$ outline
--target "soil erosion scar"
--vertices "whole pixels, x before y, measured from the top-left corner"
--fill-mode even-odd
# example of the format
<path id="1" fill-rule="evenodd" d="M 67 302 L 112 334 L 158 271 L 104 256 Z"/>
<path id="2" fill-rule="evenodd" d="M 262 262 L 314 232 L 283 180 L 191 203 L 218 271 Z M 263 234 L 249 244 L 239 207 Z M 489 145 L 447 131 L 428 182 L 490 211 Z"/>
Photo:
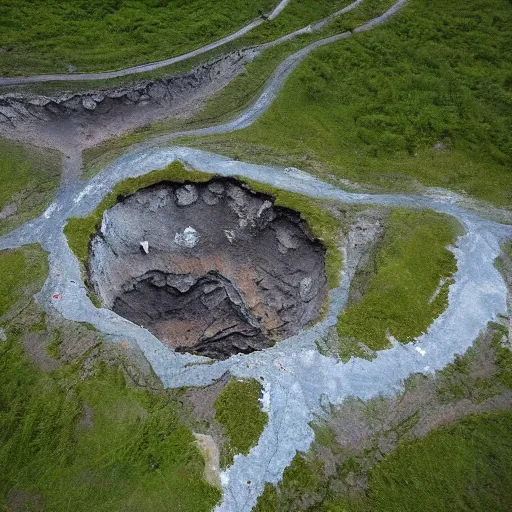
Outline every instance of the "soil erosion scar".
<path id="1" fill-rule="evenodd" d="M 92 240 L 89 262 L 90 281 L 103 302 L 121 316 L 147 328 L 165 344 L 177 350 L 223 359 L 237 353 L 248 353 L 268 347 L 275 341 L 298 333 L 301 328 L 317 318 L 326 298 L 325 249 L 311 234 L 306 224 L 296 212 L 273 205 L 273 197 L 255 193 L 245 185 L 232 179 L 216 179 L 204 184 L 179 184 L 164 183 L 139 191 L 123 200 L 105 213 L 100 231 Z"/>

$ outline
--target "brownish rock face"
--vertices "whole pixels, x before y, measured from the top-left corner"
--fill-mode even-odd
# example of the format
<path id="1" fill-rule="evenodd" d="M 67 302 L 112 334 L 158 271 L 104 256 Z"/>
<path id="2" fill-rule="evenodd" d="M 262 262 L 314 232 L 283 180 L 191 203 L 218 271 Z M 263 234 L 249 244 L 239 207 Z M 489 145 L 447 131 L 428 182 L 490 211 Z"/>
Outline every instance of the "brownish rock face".
<path id="1" fill-rule="evenodd" d="M 184 351 L 221 359 L 237 353 L 248 353 L 268 347 L 276 341 L 296 334 L 299 329 L 317 318 L 326 297 L 325 250 L 322 244 L 312 236 L 299 214 L 290 210 L 274 206 L 272 197 L 252 192 L 246 185 L 231 179 L 216 179 L 204 184 L 181 184 L 164 183 L 140 191 L 124 199 L 105 213 L 100 232 L 92 239 L 89 263 L 90 280 L 104 304 L 120 315 L 148 329 L 164 343 L 178 351 Z"/>

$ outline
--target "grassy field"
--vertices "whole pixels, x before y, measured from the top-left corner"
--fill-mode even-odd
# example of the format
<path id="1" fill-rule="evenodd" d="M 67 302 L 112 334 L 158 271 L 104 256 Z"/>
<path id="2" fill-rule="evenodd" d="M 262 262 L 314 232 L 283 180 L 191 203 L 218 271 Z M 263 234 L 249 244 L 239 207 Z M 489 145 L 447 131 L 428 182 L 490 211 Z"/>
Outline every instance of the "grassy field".
<path id="1" fill-rule="evenodd" d="M 179 421 L 178 403 L 166 397 L 164 393 L 158 396 L 128 388 L 120 371 L 106 368 L 99 369 L 92 380 L 81 381 L 77 372 L 70 367 L 48 375 L 38 371 L 29 364 L 17 338 L 13 336 L 1 346 L 0 396 L 2 407 L 0 418 L 0 500 L 5 499 L 8 491 L 33 493 L 41 497 L 45 510 L 60 511 L 68 510 L 71 502 L 74 510 L 158 510 L 209 511 L 219 498 L 219 492 L 202 481 L 203 460 L 193 443 L 192 432 Z M 83 422 L 85 403 L 91 419 Z"/>
<path id="2" fill-rule="evenodd" d="M 0 235 L 13 229 L 25 221 L 40 215 L 50 203 L 54 197 L 60 180 L 60 160 L 57 153 L 27 145 L 23 145 L 0 139 L 0 194 Z M 1 215 L 1 211 L 5 211 L 5 217 Z M 12 209 L 12 213 L 7 211 Z"/>
<path id="3" fill-rule="evenodd" d="M 350 4 L 354 0 L 292 0 L 283 12 L 273 20 L 258 27 L 244 36 L 239 43 L 244 46 L 247 46 L 269 42 L 319 21 L 331 14 Z"/>
<path id="4" fill-rule="evenodd" d="M 232 378 L 219 395 L 214 404 L 216 413 L 214 418 L 224 426 L 229 440 L 229 446 L 227 450 L 223 450 L 221 457 L 221 465 L 225 467 L 231 464 L 235 455 L 240 453 L 246 455 L 257 442 L 267 422 L 267 414 L 262 412 L 259 400 L 262 392 L 262 386 L 255 380 L 247 380 L 241 381 Z"/>
<path id="5" fill-rule="evenodd" d="M 443 511 L 508 511 L 512 502 L 512 412 L 508 411 L 469 418 L 456 425 L 436 431 L 419 441 L 405 444 L 371 471 L 369 500 L 363 510 L 402 512 L 413 510 L 420 512 Z"/>
<path id="6" fill-rule="evenodd" d="M 13 309 L 19 310 L 26 306 L 31 299 L 31 295 L 35 294 L 43 285 L 48 269 L 46 254 L 38 245 L 30 245 L 17 250 L 10 250 L 0 251 L 0 291 L 0 324 L 2 320 Z"/>
<path id="7" fill-rule="evenodd" d="M 357 275 L 353 284 L 358 286 L 363 295 L 360 301 L 350 303 L 338 318 L 338 330 L 340 341 L 340 355 L 345 356 L 351 354 L 357 341 L 362 342 L 374 351 L 390 346 L 387 334 L 404 343 L 410 341 L 425 331 L 433 320 L 447 307 L 449 280 L 456 270 L 455 256 L 446 247 L 454 243 L 460 228 L 452 218 L 429 211 L 414 211 L 394 208 L 389 216 L 384 236 L 373 261 Z"/>
<path id="8" fill-rule="evenodd" d="M 412 0 L 389 24 L 318 50 L 304 62 L 289 80 L 269 112 L 252 126 L 237 133 L 203 138 L 198 142 L 201 146 L 228 154 L 271 162 L 273 150 L 288 154 L 291 160 L 303 159 L 305 170 L 328 173 L 363 183 L 369 183 L 391 190 L 416 190 L 418 184 L 448 188 L 507 207 L 512 207 L 511 165 L 512 161 L 512 130 L 511 69 L 507 51 L 512 34 L 512 12 L 506 0 L 467 2 L 457 0 L 447 3 L 440 0 Z"/>
<path id="9" fill-rule="evenodd" d="M 250 2 L 239 0 L 145 0 L 141 1 L 125 0 L 34 0 L 4 0 L 0 7 L 0 75 L 13 75 L 58 72 L 67 72 L 69 64 L 84 72 L 115 69 L 158 60 L 185 53 L 234 32 L 263 12 L 269 11 L 278 3 L 273 0 L 254 0 Z"/>
<path id="10" fill-rule="evenodd" d="M 190 119 L 172 119 L 154 123 L 128 134 L 110 140 L 84 151 L 84 177 L 91 177 L 122 153 L 129 146 L 159 134 L 207 126 L 231 119 L 245 109 L 261 92 L 267 80 L 281 61 L 288 56 L 313 41 L 358 25 L 385 11 L 394 0 L 365 0 L 363 6 L 343 16 L 343 27 L 340 21 L 332 22 L 320 31 L 302 36 L 267 50 L 253 61 L 247 64 L 244 72 L 233 80 L 230 84 L 206 102 L 204 107 Z M 281 28 L 284 24 L 290 31 L 299 28 L 340 8 L 348 2 L 337 2 L 333 4 L 324 0 L 317 2 L 313 0 L 302 0 L 298 11 L 296 3 L 292 2 L 279 17 L 272 22 L 261 26 L 252 33 L 218 51 L 222 53 L 269 39 L 272 40 L 283 34 Z M 172 72 L 182 72 L 190 68 L 182 64 L 173 67 Z M 265 154 L 270 149 L 266 147 L 262 150 Z M 231 154 L 237 154 L 236 146 Z M 195 63 L 190 62 L 190 67 L 200 62 Z M 191 142 L 198 143 L 192 138 Z"/>
<path id="11" fill-rule="evenodd" d="M 169 392 L 139 390 L 126 381 L 119 362 L 110 357 L 110 366 L 93 359 L 85 374 L 81 367 L 89 353 L 70 364 L 62 364 L 53 372 L 43 372 L 36 368 L 28 358 L 24 348 L 25 338 L 36 329 L 38 338 L 44 337 L 49 349 L 56 336 L 63 336 L 61 331 L 48 329 L 40 314 L 30 313 L 28 305 L 36 287 L 40 287 L 46 275 L 46 255 L 40 248 L 32 247 L 17 251 L 0 252 L 2 310 L 16 310 L 21 299 L 27 304 L 14 320 L 1 324 L 9 339 L 0 343 L 0 510 L 40 510 L 67 511 L 71 508 L 78 511 L 99 510 L 153 511 L 176 510 L 195 512 L 211 510 L 221 494 L 202 480 L 204 461 L 195 446 L 192 433 L 181 419 L 181 407 L 178 397 Z M 9 281 L 10 272 L 5 272 L 6 267 L 14 270 L 19 286 L 15 296 Z"/>

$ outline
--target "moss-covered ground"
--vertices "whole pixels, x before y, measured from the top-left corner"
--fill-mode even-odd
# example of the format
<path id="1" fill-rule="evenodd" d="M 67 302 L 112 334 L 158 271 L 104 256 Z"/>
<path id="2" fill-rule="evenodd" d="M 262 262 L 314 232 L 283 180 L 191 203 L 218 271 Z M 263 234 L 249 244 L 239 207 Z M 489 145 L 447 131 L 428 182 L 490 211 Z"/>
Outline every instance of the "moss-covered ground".
<path id="1" fill-rule="evenodd" d="M 256 445 L 268 419 L 267 414 L 262 411 L 260 401 L 263 387 L 255 380 L 243 380 L 231 379 L 219 395 L 214 403 L 216 421 L 224 426 L 229 442 L 228 446 L 223 450 L 221 464 L 226 467 L 231 464 L 236 454 L 247 454 L 252 447 Z"/>
<path id="2" fill-rule="evenodd" d="M 132 1 L 128 0 L 62 0 L 5 0 L 0 7 L 0 75 L 15 75 L 56 72 L 65 73 L 70 64 L 82 71 L 98 71 L 115 69 L 154 61 L 185 53 L 234 32 L 263 12 L 271 10 L 277 3 L 272 0 L 257 0 L 249 2 L 238 0 L 203 0 L 181 1 L 155 0 Z"/>
<path id="3" fill-rule="evenodd" d="M 396 451 L 374 467 L 369 474 L 369 489 L 363 498 L 352 499 L 334 497 L 332 491 L 324 487 L 325 483 L 322 478 L 324 468 L 318 459 L 309 460 L 298 453 L 290 467 L 286 469 L 281 483 L 276 487 L 267 485 L 265 492 L 258 502 L 254 512 L 288 512 L 305 509 L 310 512 L 407 512 L 412 511 L 461 512 L 465 511 L 482 512 L 489 511 L 508 512 L 512 498 L 512 412 L 505 411 L 496 413 L 472 416 L 454 425 L 436 430 L 423 439 L 402 444 Z M 307 506 L 308 497 L 313 503 L 322 495 L 328 498 L 310 507 Z M 356 469 L 356 463 L 352 461 L 352 469 Z M 346 471 L 350 470 L 348 463 Z"/>
<path id="4" fill-rule="evenodd" d="M 0 291 L 0 324 L 2 323 L 2 319 L 7 317 L 9 312 L 18 311 L 24 308 L 30 300 L 26 298 L 36 293 L 43 286 L 48 270 L 48 266 L 46 258 L 46 253 L 37 245 L 30 245 L 17 250 L 12 250 L 0 251 Z"/>
<path id="5" fill-rule="evenodd" d="M 355 279 L 353 285 L 357 282 L 363 295 L 359 301 L 350 303 L 338 318 L 338 333 L 340 337 L 340 354 L 345 357 L 351 354 L 359 341 L 374 351 L 390 346 L 389 336 L 405 343 L 424 333 L 432 321 L 447 307 L 449 285 L 456 270 L 456 259 L 447 247 L 454 244 L 461 228 L 454 220 L 446 216 L 427 210 L 393 209 L 388 218 L 385 232 L 374 257 L 369 263 L 370 270 L 360 269 L 365 279 Z"/>
<path id="6" fill-rule="evenodd" d="M 440 0 L 411 0 L 395 18 L 374 30 L 330 45 L 314 52 L 291 77 L 268 112 L 251 127 L 236 133 L 209 137 L 196 142 L 199 146 L 242 158 L 271 162 L 273 150 L 286 154 L 290 159 L 303 161 L 302 168 L 316 172 L 326 172 L 358 182 L 369 183 L 391 190 L 415 190 L 418 184 L 452 189 L 506 207 L 512 207 L 512 191 L 510 176 L 512 158 L 510 139 L 511 130 L 510 69 L 507 50 L 511 35 L 511 12 L 507 0 L 469 3 L 459 0 L 447 3 Z"/>
<path id="7" fill-rule="evenodd" d="M 4 215 L 0 215 L 0 235 L 13 229 L 25 221 L 35 217 L 42 213 L 54 197 L 60 180 L 60 160 L 57 153 L 28 145 L 23 145 L 0 138 L 0 214 L 3 210 Z"/>
<path id="8" fill-rule="evenodd" d="M 182 419 L 183 413 L 177 393 L 138 389 L 127 376 L 120 357 L 101 358 L 102 345 L 96 342 L 97 348 L 88 350 L 70 362 L 61 361 L 54 371 L 41 371 L 25 352 L 35 330 L 56 359 L 60 357 L 58 347 L 63 342 L 79 347 L 81 339 L 55 341 L 55 337 L 68 335 L 47 325 L 43 315 L 28 312 L 38 310 L 33 304 L 17 311 L 16 317 L 1 325 L 8 338 L 0 343 L 0 510 L 42 510 L 63 511 L 72 508 L 77 511 L 154 510 L 210 511 L 220 497 L 220 492 L 202 481 L 204 462 L 194 443 L 193 435 Z M 34 286 L 40 286 L 45 277 L 46 253 L 31 247 L 16 251 L 0 251 L 2 309 L 16 308 L 21 299 L 30 304 Z M 17 276 L 32 276 L 33 286 L 20 286 L 16 296 L 4 281 L 10 274 L 4 271 L 6 267 L 15 270 Z"/>

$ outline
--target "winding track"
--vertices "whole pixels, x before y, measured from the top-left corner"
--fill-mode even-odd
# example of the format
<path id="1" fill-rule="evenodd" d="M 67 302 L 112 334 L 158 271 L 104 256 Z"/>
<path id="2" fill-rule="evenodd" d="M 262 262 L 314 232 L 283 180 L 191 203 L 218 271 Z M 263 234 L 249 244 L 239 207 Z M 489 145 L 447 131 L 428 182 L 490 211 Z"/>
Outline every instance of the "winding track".
<path id="1" fill-rule="evenodd" d="M 274 20 L 284 9 L 291 0 L 281 0 L 267 18 L 260 17 L 253 21 L 236 32 L 216 41 L 197 49 L 178 56 L 154 62 L 111 71 L 94 73 L 60 74 L 47 74 L 24 77 L 0 77 L 0 86 L 8 86 L 56 81 L 65 81 L 63 82 L 113 79 L 130 75 L 148 72 L 196 57 L 238 39 L 263 23 L 267 20 Z M 269 43 L 260 45 L 261 50 L 274 46 L 300 35 L 322 29 L 331 20 L 357 7 L 364 0 L 355 0 L 351 4 L 316 23 L 303 28 Z"/>
<path id="2" fill-rule="evenodd" d="M 512 238 L 512 226 L 501 225 L 478 217 L 457 206 L 452 198 L 432 199 L 419 196 L 354 194 L 345 192 L 305 173 L 243 163 L 209 153 L 187 148 L 174 147 L 148 150 L 120 159 L 71 195 L 62 196 L 39 218 L 0 239 L 0 249 L 14 248 L 30 243 L 40 243 L 49 253 L 50 270 L 48 279 L 37 298 L 44 307 L 55 310 L 68 320 L 90 323 L 115 340 L 126 340 L 138 344 L 165 387 L 202 386 L 212 383 L 227 372 L 238 377 L 264 378 L 265 391 L 269 396 L 269 421 L 256 447 L 246 456 L 236 456 L 234 463 L 222 476 L 224 497 L 217 510 L 225 512 L 250 511 L 267 482 L 277 483 L 297 451 L 306 451 L 315 437 L 308 423 L 323 413 L 322 404 L 340 404 L 348 395 L 367 400 L 380 394 L 390 395 L 401 389 L 403 381 L 413 372 L 427 373 L 444 367 L 458 354 L 464 353 L 488 323 L 507 313 L 507 288 L 493 261 L 500 253 L 500 242 L 505 238 Z M 327 318 L 319 324 L 264 351 L 204 365 L 205 358 L 176 353 L 162 345 L 151 333 L 105 309 L 97 309 L 87 297 L 78 262 L 68 246 L 63 230 L 67 217 L 88 215 L 117 182 L 164 167 L 177 159 L 196 169 L 226 176 L 239 175 L 283 189 L 317 198 L 334 200 L 347 204 L 373 204 L 414 208 L 428 208 L 454 216 L 465 228 L 466 234 L 458 239 L 454 252 L 458 266 L 454 284 L 450 287 L 448 308 L 430 327 L 426 333 L 411 344 L 401 345 L 379 352 L 374 361 L 353 358 L 347 365 L 317 352 L 316 343 L 336 321 L 347 300 L 351 275 L 342 272 L 341 286 L 330 293 L 330 304 Z M 60 299 L 51 298 L 60 293 Z"/>
<path id="3" fill-rule="evenodd" d="M 63 74 L 47 74 L 24 77 L 0 77 L 0 86 L 11 86 L 35 83 L 58 81 L 64 82 L 104 80 L 148 72 L 196 57 L 238 39 L 266 21 L 264 18 L 260 17 L 236 32 L 219 40 L 182 55 L 155 62 L 112 71 L 93 73 Z M 321 20 L 270 42 L 262 44 L 257 47 L 259 51 L 263 51 L 299 36 L 317 31 L 323 28 L 327 23 L 359 6 L 365 0 L 354 0 L 352 3 Z M 286 6 L 290 0 L 282 0 L 266 19 L 273 20 Z"/>
<path id="4" fill-rule="evenodd" d="M 113 71 L 94 73 L 64 74 L 50 74 L 36 75 L 28 77 L 0 77 L 0 85 L 16 85 L 54 81 L 70 81 L 101 80 L 121 77 L 139 73 L 148 72 L 198 56 L 235 40 L 241 37 L 266 21 L 274 19 L 286 6 L 291 0 L 281 0 L 278 4 L 267 18 L 260 17 L 254 20 L 236 32 L 216 41 L 197 49 L 182 55 L 159 61 Z"/>
<path id="5" fill-rule="evenodd" d="M 398 0 L 388 10 L 381 15 L 363 24 L 351 31 L 328 37 L 314 42 L 287 57 L 276 69 L 267 82 L 260 95 L 255 102 L 234 119 L 217 125 L 197 129 L 180 131 L 148 138 L 146 141 L 132 145 L 126 152 L 131 154 L 160 145 L 168 143 L 181 137 L 190 136 L 200 136 L 227 133 L 247 128 L 266 112 L 273 102 L 289 76 L 306 57 L 315 50 L 331 43 L 350 38 L 354 35 L 370 30 L 377 26 L 386 22 L 392 17 L 406 4 L 408 0 Z M 344 9 L 353 9 L 364 0 L 357 0 Z"/>
<path id="6" fill-rule="evenodd" d="M 248 511 L 252 509 L 266 482 L 277 483 L 297 451 L 307 451 L 315 435 L 309 425 L 316 415 L 321 415 L 325 404 L 340 404 L 348 396 L 369 399 L 381 393 L 389 395 L 401 389 L 403 382 L 411 373 L 432 371 L 442 368 L 470 346 L 488 322 L 507 312 L 507 290 L 502 277 L 493 264 L 500 251 L 499 244 L 505 238 L 512 238 L 512 227 L 485 220 L 460 208 L 448 193 L 442 200 L 408 195 L 377 195 L 348 193 L 298 170 L 286 170 L 238 162 L 214 154 L 187 148 L 172 147 L 147 149 L 125 155 L 88 182 L 62 188 L 55 201 L 41 217 L 0 238 L 0 249 L 15 248 L 30 243 L 40 243 L 49 253 L 50 270 L 48 279 L 37 298 L 43 306 L 57 311 L 68 320 L 90 323 L 116 340 L 128 340 L 139 346 L 166 387 L 199 386 L 210 384 L 228 371 L 238 377 L 264 378 L 265 392 L 269 398 L 269 421 L 258 443 L 247 456 L 236 456 L 233 464 L 222 476 L 224 496 L 216 511 L 223 512 Z M 204 365 L 206 359 L 188 354 L 177 354 L 163 346 L 152 334 L 107 310 L 95 308 L 87 297 L 78 262 L 70 250 L 63 233 L 67 217 L 88 215 L 118 181 L 165 167 L 177 159 L 196 169 L 226 176 L 239 175 L 283 189 L 317 198 L 328 199 L 350 204 L 373 204 L 414 208 L 428 208 L 454 216 L 467 231 L 458 240 L 454 251 L 458 266 L 454 284 L 450 288 L 448 309 L 430 325 L 430 329 L 412 344 L 395 346 L 379 353 L 372 362 L 355 358 L 346 364 L 320 354 L 315 343 L 336 321 L 347 300 L 351 277 L 346 271 L 342 273 L 340 287 L 331 291 L 329 310 L 325 320 L 295 337 L 281 342 L 272 348 L 245 356 L 234 356 L 227 360 Z M 225 131 L 247 126 L 267 109 L 278 88 L 301 58 L 317 47 L 328 43 L 324 41 L 287 63 L 271 80 L 261 98 L 236 120 L 221 126 Z M 376 24 L 375 20 L 360 28 L 366 30 Z M 329 38 L 329 42 L 341 39 L 341 35 Z M 401 0 L 394 6 L 398 8 L 406 2 Z M 59 299 L 51 298 L 57 293 L 61 294 Z"/>
<path id="7" fill-rule="evenodd" d="M 93 73 L 63 74 L 47 74 L 24 77 L 0 77 L 0 86 L 9 86 L 56 81 L 68 82 L 89 80 L 93 81 L 117 78 L 151 71 L 196 57 L 238 39 L 266 21 L 262 16 L 236 32 L 219 40 L 185 54 L 155 62 L 112 71 Z M 365 0 L 354 0 L 352 3 L 321 20 L 270 42 L 262 44 L 258 47 L 260 51 L 276 46 L 295 37 L 322 29 L 327 23 L 359 6 Z M 281 0 L 266 20 L 273 20 L 286 7 L 290 0 Z"/>

